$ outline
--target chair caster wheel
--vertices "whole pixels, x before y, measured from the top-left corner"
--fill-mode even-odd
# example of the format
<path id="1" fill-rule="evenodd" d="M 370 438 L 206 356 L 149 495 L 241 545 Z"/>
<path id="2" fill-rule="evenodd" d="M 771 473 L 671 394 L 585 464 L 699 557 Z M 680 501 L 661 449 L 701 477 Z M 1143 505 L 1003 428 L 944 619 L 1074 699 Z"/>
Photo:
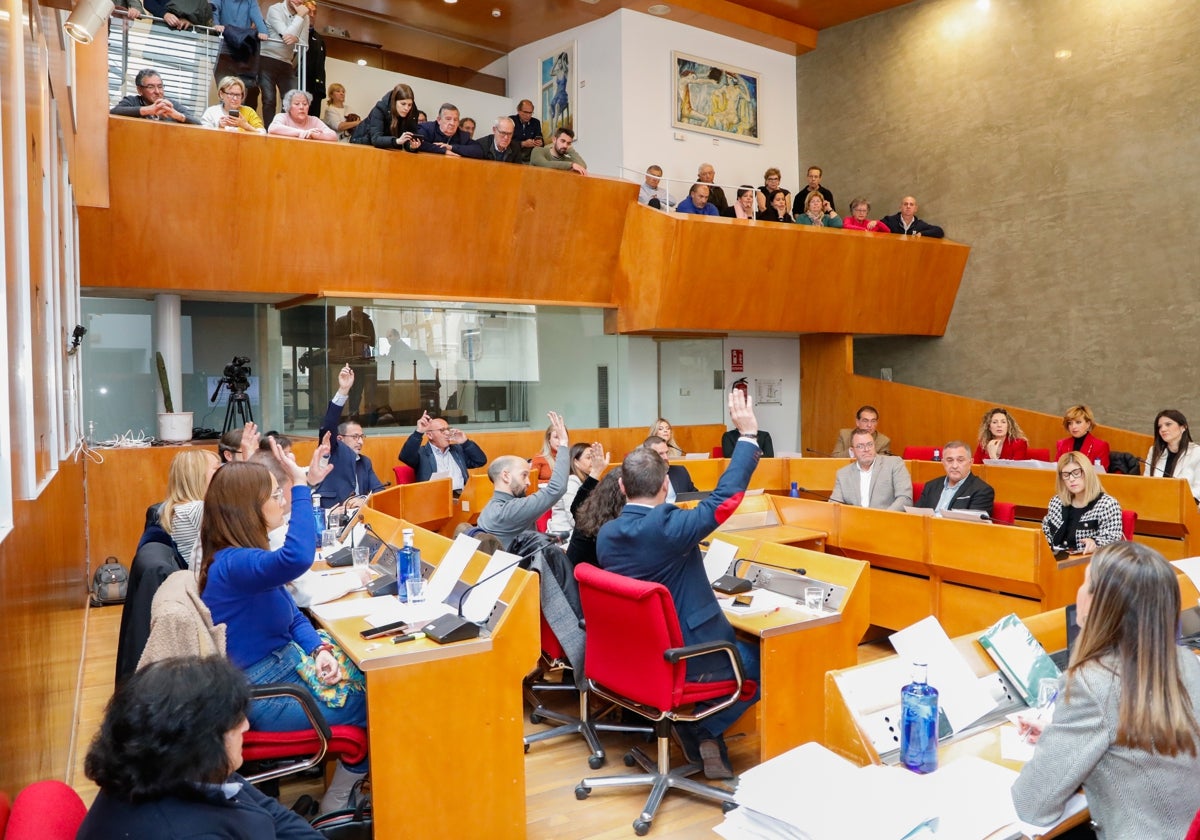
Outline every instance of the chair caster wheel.
<path id="1" fill-rule="evenodd" d="M 727 813 L 737 808 L 739 803 L 733 802 L 723 802 L 721 807 L 723 813 Z"/>
<path id="2" fill-rule="evenodd" d="M 531 724 L 539 724 L 543 722 L 544 718 L 536 713 L 531 712 L 529 716 L 529 720 Z"/>
<path id="3" fill-rule="evenodd" d="M 604 766 L 606 759 L 605 755 L 601 754 L 599 755 L 593 754 L 588 757 L 588 764 L 590 769 L 597 770 Z"/>
<path id="4" fill-rule="evenodd" d="M 624 764 L 628 767 L 633 767 L 637 763 L 635 758 L 632 752 L 627 752 L 623 757 Z"/>
<path id="5" fill-rule="evenodd" d="M 590 788 L 580 784 L 575 789 L 575 795 L 577 800 L 583 800 L 587 798 L 591 791 Z"/>
<path id="6" fill-rule="evenodd" d="M 530 744 L 528 743 L 524 743 L 524 753 L 528 755 L 530 748 Z"/>
<path id="7" fill-rule="evenodd" d="M 639 818 L 633 822 L 633 826 L 636 836 L 645 836 L 649 831 L 651 826 L 651 822 Z"/>

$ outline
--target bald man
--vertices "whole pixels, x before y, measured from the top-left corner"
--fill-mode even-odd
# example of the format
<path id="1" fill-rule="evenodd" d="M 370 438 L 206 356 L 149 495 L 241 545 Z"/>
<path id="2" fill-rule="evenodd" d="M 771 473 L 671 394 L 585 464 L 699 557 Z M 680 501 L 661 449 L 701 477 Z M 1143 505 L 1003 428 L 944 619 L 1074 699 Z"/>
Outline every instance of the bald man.
<path id="1" fill-rule="evenodd" d="M 905 196 L 902 200 L 900 207 L 900 212 L 885 217 L 881 220 L 892 233 L 913 236 L 921 236 L 935 238 L 944 238 L 944 232 L 942 228 L 920 219 L 916 216 L 918 207 L 916 199 L 911 196 Z"/>

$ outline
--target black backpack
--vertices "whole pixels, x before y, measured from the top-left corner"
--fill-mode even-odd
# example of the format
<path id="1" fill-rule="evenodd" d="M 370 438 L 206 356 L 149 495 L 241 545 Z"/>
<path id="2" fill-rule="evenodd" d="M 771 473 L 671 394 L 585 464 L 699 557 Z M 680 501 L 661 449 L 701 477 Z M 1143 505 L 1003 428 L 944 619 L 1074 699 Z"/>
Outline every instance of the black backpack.
<path id="1" fill-rule="evenodd" d="M 129 580 L 127 571 L 114 556 L 106 557 L 106 562 L 95 571 L 92 582 L 90 604 L 96 607 L 119 604 L 123 604 L 127 595 Z"/>

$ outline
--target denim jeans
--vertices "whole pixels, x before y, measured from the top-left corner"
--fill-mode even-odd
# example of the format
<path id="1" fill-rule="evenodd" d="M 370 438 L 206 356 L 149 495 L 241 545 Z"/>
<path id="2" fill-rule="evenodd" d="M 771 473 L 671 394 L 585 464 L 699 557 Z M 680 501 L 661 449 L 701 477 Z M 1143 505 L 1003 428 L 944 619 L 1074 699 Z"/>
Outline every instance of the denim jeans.
<path id="1" fill-rule="evenodd" d="M 739 700 L 721 711 L 695 722 L 696 732 L 700 741 L 720 736 L 748 709 L 759 700 L 761 693 L 760 684 L 754 694 L 749 700 Z M 743 641 L 739 639 L 736 644 L 742 663 L 742 670 L 744 679 L 760 681 L 761 673 L 758 644 Z M 703 682 L 712 682 L 734 679 L 733 666 L 726 665 L 713 671 L 698 676 L 694 681 Z M 698 704 L 698 708 L 703 708 L 704 704 Z"/>
<path id="2" fill-rule="evenodd" d="M 252 701 L 248 717 L 252 728 L 261 731 L 292 731 L 310 728 L 310 723 L 299 703 L 292 698 L 280 697 Z M 251 684 L 287 683 L 309 688 L 295 669 L 303 657 L 296 645 L 287 644 L 244 670 Z M 328 708 L 320 698 L 315 698 L 317 707 L 330 725 L 350 725 L 367 727 L 366 692 L 351 692 L 342 708 Z M 359 766 L 348 766 L 352 771 L 361 772 L 366 770 L 366 762 Z"/>

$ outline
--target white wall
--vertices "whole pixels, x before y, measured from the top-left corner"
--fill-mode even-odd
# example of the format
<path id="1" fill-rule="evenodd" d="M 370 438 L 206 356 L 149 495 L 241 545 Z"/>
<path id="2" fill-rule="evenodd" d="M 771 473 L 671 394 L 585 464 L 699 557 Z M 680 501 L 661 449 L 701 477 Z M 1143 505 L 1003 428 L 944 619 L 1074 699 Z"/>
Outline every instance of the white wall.
<path id="1" fill-rule="evenodd" d="M 515 114 L 515 104 L 517 100 L 370 67 L 331 58 L 326 63 L 327 85 L 336 82 L 343 84 L 347 91 L 346 103 L 347 111 L 356 113 L 365 118 L 376 103 L 398 83 L 405 82 L 413 88 L 418 108 L 425 111 L 430 119 L 436 119 L 438 107 L 444 102 L 450 102 L 460 107 L 460 116 L 475 118 L 478 125 L 476 137 L 490 133 L 492 121 L 498 116 Z"/>
<path id="2" fill-rule="evenodd" d="M 652 162 L 663 166 L 665 177 L 691 182 L 701 162 L 713 163 L 719 183 L 761 185 L 763 171 L 771 165 L 783 169 L 785 186 L 794 190 L 800 182 L 796 137 L 796 59 L 792 56 L 654 16 L 621 9 L 604 18 L 517 49 L 508 56 L 508 90 L 515 102 L 527 97 L 537 102 L 539 58 L 575 39 L 580 82 L 577 129 L 579 149 L 594 173 L 618 176 L 622 166 L 641 172 Z M 757 145 L 671 127 L 674 94 L 670 55 L 674 49 L 758 72 L 761 78 L 759 110 L 763 144 Z M 684 140 L 672 139 L 678 131 Z"/>
<path id="3" fill-rule="evenodd" d="M 752 398 L 757 395 L 756 380 L 782 379 L 782 405 L 755 404 L 754 409 L 760 428 L 769 432 L 776 452 L 798 451 L 800 435 L 800 354 L 798 338 L 747 336 L 734 335 L 724 340 L 724 368 L 726 372 L 726 382 L 730 385 L 742 376 L 747 378 Z M 743 349 L 744 372 L 737 373 L 730 371 L 730 349 Z"/>

